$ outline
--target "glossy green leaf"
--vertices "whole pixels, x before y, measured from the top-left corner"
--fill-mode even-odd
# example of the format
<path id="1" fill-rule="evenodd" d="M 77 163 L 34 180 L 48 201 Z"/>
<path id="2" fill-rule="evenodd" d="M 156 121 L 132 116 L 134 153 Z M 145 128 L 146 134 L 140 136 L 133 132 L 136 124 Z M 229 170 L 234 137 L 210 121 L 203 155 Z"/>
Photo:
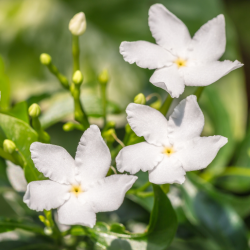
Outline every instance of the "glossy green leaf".
<path id="1" fill-rule="evenodd" d="M 11 109 L 7 111 L 3 112 L 2 113 L 12 116 L 21 120 L 24 121 L 24 122 L 29 124 L 28 107 L 26 102 L 24 101 L 19 103 L 18 103 Z"/>
<path id="2" fill-rule="evenodd" d="M 21 229 L 44 235 L 44 231 L 43 228 L 35 224 L 34 222 L 27 220 L 16 219 L 0 218 L 0 231 L 1 233 L 14 230 L 17 229 Z"/>
<path id="3" fill-rule="evenodd" d="M 35 180 L 44 179 L 44 177 L 34 166 L 33 162 L 31 158 L 29 149 L 32 142 L 38 141 L 37 140 L 37 133 L 26 123 L 21 120 L 18 119 L 7 115 L 1 114 L 0 115 L 0 144 L 2 144 L 4 139 L 9 139 L 13 141 L 16 145 L 17 147 L 24 157 L 26 162 L 26 165 L 24 169 L 25 175 L 27 181 L 30 182 Z"/>
<path id="4" fill-rule="evenodd" d="M 196 188 L 192 183 L 187 181 L 185 185 L 181 188 L 184 196 L 185 202 L 184 210 L 188 219 L 193 223 L 202 234 L 208 238 L 212 237 L 218 246 L 219 246 L 223 249 L 233 250 L 236 249 L 240 249 L 244 250 L 248 249 L 247 231 L 241 219 L 232 207 L 226 204 L 221 201 L 220 202 L 213 197 L 207 193 Z"/>
<path id="5" fill-rule="evenodd" d="M 204 110 L 209 116 L 214 128 L 213 134 L 217 135 L 221 135 L 227 137 L 229 142 L 222 148 L 220 150 L 215 158 L 209 166 L 205 170 L 205 172 L 213 176 L 219 174 L 224 171 L 226 165 L 229 161 L 231 156 L 234 149 L 235 141 L 233 137 L 233 132 L 230 125 L 230 119 L 228 114 L 220 97 L 216 91 L 212 88 L 205 88 L 204 93 L 201 104 L 202 110 Z"/>
<path id="6" fill-rule="evenodd" d="M 239 166 L 242 168 L 227 168 L 222 174 L 216 181 L 216 184 L 220 186 L 227 190 L 235 192 L 248 192 L 250 189 L 249 173 L 250 169 L 250 126 L 249 128 L 246 136 L 244 139 L 236 149 L 235 157 L 234 158 L 232 162 L 233 166 Z"/>

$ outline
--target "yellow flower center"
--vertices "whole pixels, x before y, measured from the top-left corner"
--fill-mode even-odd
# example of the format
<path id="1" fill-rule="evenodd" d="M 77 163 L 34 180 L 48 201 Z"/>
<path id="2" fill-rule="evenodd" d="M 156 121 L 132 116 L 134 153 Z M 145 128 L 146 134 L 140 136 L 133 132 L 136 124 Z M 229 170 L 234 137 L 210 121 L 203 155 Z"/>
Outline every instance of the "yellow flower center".
<path id="1" fill-rule="evenodd" d="M 163 153 L 167 155 L 168 156 L 169 156 L 175 152 L 173 148 L 174 147 L 165 147 L 163 151 Z"/>
<path id="2" fill-rule="evenodd" d="M 70 191 L 76 196 L 80 195 L 79 194 L 83 192 L 83 191 L 80 185 L 72 185 L 71 190 Z"/>
<path id="3" fill-rule="evenodd" d="M 176 63 L 178 67 L 178 68 L 183 67 L 185 67 L 187 62 L 187 61 L 181 58 L 179 58 L 175 60 L 174 63 Z"/>

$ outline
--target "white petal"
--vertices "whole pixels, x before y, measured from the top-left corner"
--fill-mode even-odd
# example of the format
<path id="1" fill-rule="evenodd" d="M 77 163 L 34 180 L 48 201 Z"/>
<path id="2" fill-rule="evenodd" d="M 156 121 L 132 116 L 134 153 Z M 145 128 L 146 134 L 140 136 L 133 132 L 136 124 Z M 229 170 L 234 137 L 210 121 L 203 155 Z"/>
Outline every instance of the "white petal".
<path id="1" fill-rule="evenodd" d="M 129 174 L 134 174 L 141 170 L 145 172 L 145 171 L 152 170 L 162 159 L 164 155 L 162 153 L 162 147 L 158 147 L 150 144 L 146 142 L 142 142 L 137 144 L 128 146 L 124 148 L 121 150 L 116 158 L 116 162 L 117 168 L 119 172 L 123 172 L 125 171 L 131 173 Z"/>
<path id="2" fill-rule="evenodd" d="M 75 164 L 74 160 L 65 149 L 59 146 L 37 142 L 31 143 L 30 149 L 31 153 L 31 157 L 37 169 L 44 174 L 44 176 L 49 178 L 54 181 L 64 184 L 74 183 L 74 170 Z"/>
<path id="3" fill-rule="evenodd" d="M 159 69 L 155 70 L 149 81 L 156 86 L 161 88 L 168 92 L 173 98 L 178 98 L 180 94 L 184 93 L 185 84 L 184 86 L 184 81 L 179 72 L 176 66 L 169 66 L 171 67 L 166 67 Z"/>
<path id="4" fill-rule="evenodd" d="M 90 128 L 85 131 L 81 138 L 77 149 L 76 156 L 75 160 L 77 169 L 77 174 L 76 178 L 83 183 L 94 181 L 105 177 L 109 169 L 111 162 L 111 157 L 110 152 L 108 148 L 101 135 L 99 128 L 95 125 L 91 125 Z"/>
<path id="5" fill-rule="evenodd" d="M 195 66 L 186 67 L 182 67 L 180 70 L 183 76 L 185 83 L 185 85 L 190 86 L 206 86 L 213 83 L 233 70 L 243 66 L 240 62 L 236 60 L 236 61 L 232 62 L 228 60 L 222 61 L 224 62 L 217 61 Z"/>
<path id="6" fill-rule="evenodd" d="M 69 199 L 70 195 L 69 191 L 70 187 L 70 186 L 58 183 L 53 181 L 48 180 L 45 180 L 41 181 L 34 181 L 29 183 L 27 187 L 27 190 L 25 194 L 23 199 L 24 203 L 26 203 L 29 208 L 38 211 L 54 209 L 62 205 L 65 201 Z"/>
<path id="7" fill-rule="evenodd" d="M 222 15 L 219 15 L 215 18 L 209 21 L 200 28 L 196 33 L 193 38 L 191 43 L 190 48 L 193 51 L 189 54 L 193 60 L 201 61 L 205 62 L 214 61 L 218 60 L 223 54 L 225 50 L 226 43 L 225 28 L 225 22 L 224 15 L 220 14 Z"/>
<path id="8" fill-rule="evenodd" d="M 129 123 L 132 129 L 139 137 L 143 136 L 148 143 L 158 146 L 164 145 L 168 143 L 167 128 L 168 125 L 167 120 L 160 112 L 155 109 L 145 105 L 136 104 L 134 103 L 130 103 L 127 108 L 126 110 L 128 123 Z"/>
<path id="9" fill-rule="evenodd" d="M 227 143 L 228 139 L 222 136 L 211 136 L 209 137 L 198 137 L 189 141 L 185 143 L 184 147 L 176 152 L 176 157 L 182 162 L 184 170 L 186 171 L 190 171 L 197 170 L 205 168 L 210 164 L 217 154 L 220 148 L 224 146 Z"/>
<path id="10" fill-rule="evenodd" d="M 154 69 L 163 67 L 173 63 L 174 58 L 173 55 L 166 50 L 159 46 L 145 41 L 137 41 L 135 42 L 122 42 L 120 46 L 120 52 L 123 56 L 125 61 L 129 62 L 130 64 L 135 63 L 136 63 L 138 67 L 145 68 Z"/>
<path id="11" fill-rule="evenodd" d="M 99 212 L 113 211 L 118 209 L 121 205 L 124 199 L 126 193 L 132 186 L 138 177 L 129 175 L 112 175 L 96 182 L 92 183 L 87 187 L 85 191 L 81 197 L 81 201 L 92 204 L 92 207 L 96 213 Z"/>
<path id="12" fill-rule="evenodd" d="M 161 4 L 155 4 L 150 7 L 149 12 L 149 25 L 152 35 L 155 39 L 157 43 L 162 47 L 170 50 L 174 49 L 175 50 L 182 49 L 188 45 L 191 40 L 191 38 L 188 30 L 184 23 L 173 14 L 169 11 Z"/>
<path id="13" fill-rule="evenodd" d="M 175 108 L 169 119 L 168 125 L 169 137 L 172 143 L 180 142 L 192 139 L 200 135 L 203 129 L 204 123 L 204 116 L 197 102 L 197 100 L 196 96 L 193 95 L 189 96 L 180 102 Z"/>
<path id="14" fill-rule="evenodd" d="M 16 165 L 9 161 L 6 161 L 7 165 L 7 167 L 6 171 L 9 181 L 14 189 L 19 192 L 25 192 L 27 188 L 28 183 L 27 182 L 25 178 L 23 169 L 19 166 Z"/>
<path id="15" fill-rule="evenodd" d="M 171 183 L 169 184 L 175 183 L 182 184 L 185 180 L 185 175 L 186 173 L 182 167 L 181 162 L 177 160 L 175 156 L 171 155 L 170 157 L 165 155 L 163 159 L 153 170 L 149 171 L 149 180 L 151 183 L 160 184 Z"/>
<path id="16" fill-rule="evenodd" d="M 61 207 L 58 208 L 58 222 L 64 225 L 80 225 L 87 226 L 92 228 L 95 225 L 96 221 L 96 215 L 91 207 L 91 205 L 86 203 L 82 204 L 76 196 L 72 195 L 68 201 L 64 203 Z"/>

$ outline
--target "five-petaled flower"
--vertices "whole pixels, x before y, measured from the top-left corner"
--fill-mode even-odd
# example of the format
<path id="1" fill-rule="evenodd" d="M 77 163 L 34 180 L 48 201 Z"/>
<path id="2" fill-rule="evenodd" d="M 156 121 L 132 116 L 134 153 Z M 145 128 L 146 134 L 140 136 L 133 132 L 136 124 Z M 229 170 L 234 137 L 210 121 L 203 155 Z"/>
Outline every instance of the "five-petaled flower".
<path id="1" fill-rule="evenodd" d="M 220 15 L 209 21 L 197 31 L 192 39 L 185 24 L 169 11 L 162 4 L 154 4 L 149 11 L 149 26 L 152 34 L 158 45 L 144 41 L 128 42 L 122 42 L 120 48 L 120 52 L 123 56 L 125 61 L 132 63 L 136 63 L 139 67 L 152 69 L 156 69 L 150 79 L 151 83 L 167 91 L 173 97 L 178 97 L 183 93 L 185 86 L 206 86 L 216 81 L 233 70 L 238 68 L 243 65 L 237 60 L 233 62 L 226 60 L 222 62 L 217 60 L 224 54 L 226 42 L 225 31 L 225 23 L 224 16 Z"/>
<path id="2" fill-rule="evenodd" d="M 60 223 L 68 225 L 78 224 L 92 227 L 95 225 L 97 212 L 111 211 L 118 209 L 122 203 L 126 192 L 133 184 L 137 178 L 136 176 L 122 175 L 113 175 L 105 177 L 109 169 L 111 161 L 111 156 L 108 148 L 101 136 L 99 128 L 95 125 L 91 125 L 89 129 L 82 136 L 77 150 L 75 160 L 72 158 L 64 148 L 58 146 L 36 142 L 31 145 L 31 156 L 37 169 L 51 180 L 35 181 L 29 183 L 24 197 L 24 201 L 30 209 L 41 211 L 44 209 L 48 210 L 58 208 L 58 219 Z"/>
<path id="3" fill-rule="evenodd" d="M 190 171 L 202 169 L 208 166 L 215 157 L 220 148 L 227 143 L 227 137 L 219 136 L 200 137 L 204 124 L 204 117 L 202 112 L 197 103 L 196 96 L 192 95 L 181 101 L 179 105 L 175 108 L 168 120 L 158 111 L 148 106 L 133 103 L 128 105 L 126 111 L 128 115 L 127 119 L 131 127 L 138 136 L 143 136 L 146 141 L 138 144 L 128 146 L 122 149 L 116 159 L 117 167 L 120 172 L 126 171 L 134 174 L 140 170 L 145 171 L 149 171 L 149 181 L 156 184 L 173 183 L 175 182 L 181 184 L 185 181 L 185 175 L 186 171 Z"/>

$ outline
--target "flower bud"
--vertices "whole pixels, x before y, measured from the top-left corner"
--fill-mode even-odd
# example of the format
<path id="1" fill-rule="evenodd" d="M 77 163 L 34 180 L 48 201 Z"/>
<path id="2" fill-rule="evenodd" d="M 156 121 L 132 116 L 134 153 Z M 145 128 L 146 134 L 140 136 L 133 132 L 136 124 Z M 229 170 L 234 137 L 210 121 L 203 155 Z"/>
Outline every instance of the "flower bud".
<path id="1" fill-rule="evenodd" d="M 8 139 L 5 139 L 3 143 L 3 148 L 5 152 L 11 154 L 15 151 L 16 147 L 15 143 L 12 141 Z"/>
<path id="2" fill-rule="evenodd" d="M 85 14 L 82 12 L 81 12 L 77 14 L 70 20 L 69 25 L 69 29 L 72 34 L 76 36 L 80 36 L 81 35 L 85 32 L 86 28 L 86 21 Z"/>
<path id="3" fill-rule="evenodd" d="M 73 75 L 72 81 L 76 84 L 81 84 L 83 80 L 83 76 L 80 70 L 77 70 Z"/>
<path id="4" fill-rule="evenodd" d="M 107 70 L 106 69 L 102 71 L 99 76 L 98 79 L 101 84 L 107 84 L 107 83 L 109 79 L 109 75 Z"/>
<path id="5" fill-rule="evenodd" d="M 38 117 L 40 115 L 41 111 L 40 106 L 37 104 L 35 103 L 31 105 L 28 110 L 29 114 L 32 118 Z"/>
<path id="6" fill-rule="evenodd" d="M 67 132 L 74 130 L 75 126 L 75 124 L 71 122 L 68 122 L 63 125 L 63 130 Z"/>
<path id="7" fill-rule="evenodd" d="M 45 53 L 42 53 L 40 56 L 40 61 L 42 64 L 47 66 L 48 65 L 51 63 L 52 59 L 50 55 Z"/>
<path id="8" fill-rule="evenodd" d="M 155 108 L 153 109 L 159 110 L 162 104 L 161 100 L 157 99 L 159 100 L 157 100 L 151 104 L 150 103 L 150 107 Z"/>
<path id="9" fill-rule="evenodd" d="M 135 95 L 134 102 L 134 103 L 141 104 L 145 105 L 146 103 L 146 99 L 144 95 L 145 94 L 139 93 L 136 97 Z"/>
<path id="10" fill-rule="evenodd" d="M 105 140 L 106 138 L 106 141 L 113 142 L 115 140 L 113 136 L 113 135 L 117 134 L 116 133 L 114 129 L 110 129 L 104 132 L 103 133 L 102 135 Z"/>

